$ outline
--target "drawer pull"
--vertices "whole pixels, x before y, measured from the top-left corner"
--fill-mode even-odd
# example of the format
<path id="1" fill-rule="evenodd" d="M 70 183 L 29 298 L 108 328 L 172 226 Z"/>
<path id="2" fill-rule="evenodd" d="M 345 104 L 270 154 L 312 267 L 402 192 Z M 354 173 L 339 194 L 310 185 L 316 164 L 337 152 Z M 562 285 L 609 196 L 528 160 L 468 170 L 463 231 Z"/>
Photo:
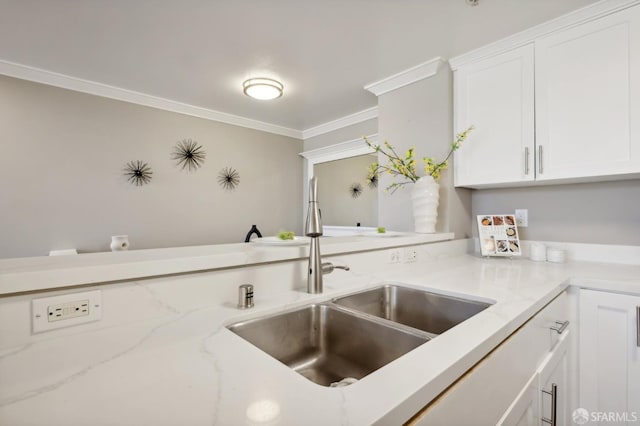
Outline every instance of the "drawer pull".
<path id="1" fill-rule="evenodd" d="M 550 392 L 543 389 L 542 392 L 551 396 L 551 414 L 550 418 L 543 417 L 541 418 L 542 422 L 550 424 L 552 426 L 556 426 L 557 401 L 557 384 L 552 382 L 552 389 Z"/>
<path id="2" fill-rule="evenodd" d="M 554 331 L 555 331 L 559 334 L 562 334 L 569 325 L 570 323 L 568 320 L 563 322 L 561 321 L 555 321 L 556 325 L 557 326 L 551 327 L 549 328 Z"/>
<path id="3" fill-rule="evenodd" d="M 636 321 L 637 343 L 637 347 L 640 347 L 640 306 L 636 306 Z"/>
<path id="4" fill-rule="evenodd" d="M 540 144 L 540 146 L 538 146 L 538 174 L 541 175 L 543 174 L 543 148 Z"/>

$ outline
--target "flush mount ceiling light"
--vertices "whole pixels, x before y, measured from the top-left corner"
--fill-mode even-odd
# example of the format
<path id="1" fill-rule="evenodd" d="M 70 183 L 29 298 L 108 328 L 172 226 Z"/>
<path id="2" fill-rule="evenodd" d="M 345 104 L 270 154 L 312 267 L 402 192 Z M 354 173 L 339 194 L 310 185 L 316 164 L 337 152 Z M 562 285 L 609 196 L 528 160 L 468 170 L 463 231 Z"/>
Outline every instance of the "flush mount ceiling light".
<path id="1" fill-rule="evenodd" d="M 253 78 L 246 80 L 243 84 L 243 90 L 246 95 L 255 99 L 264 100 L 273 100 L 283 95 L 283 84 L 273 79 L 265 78 Z"/>

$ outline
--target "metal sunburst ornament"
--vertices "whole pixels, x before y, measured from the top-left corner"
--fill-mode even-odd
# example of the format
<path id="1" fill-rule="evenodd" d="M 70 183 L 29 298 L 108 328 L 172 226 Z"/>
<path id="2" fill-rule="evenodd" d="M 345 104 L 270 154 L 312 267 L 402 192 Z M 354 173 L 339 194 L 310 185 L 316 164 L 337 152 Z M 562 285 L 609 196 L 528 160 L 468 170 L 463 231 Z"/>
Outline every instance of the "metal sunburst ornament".
<path id="1" fill-rule="evenodd" d="M 374 174 L 373 176 L 367 176 L 366 180 L 368 185 L 370 189 L 374 189 L 378 187 L 378 175 Z"/>
<path id="2" fill-rule="evenodd" d="M 203 147 L 196 142 L 190 139 L 185 139 L 178 142 L 173 152 L 172 157 L 183 170 L 194 171 L 201 167 L 206 157 Z"/>
<path id="3" fill-rule="evenodd" d="M 350 187 L 350 193 L 351 195 L 354 199 L 359 197 L 362 195 L 363 191 L 362 185 L 359 183 L 353 183 Z"/>
<path id="4" fill-rule="evenodd" d="M 218 183 L 226 190 L 233 190 L 239 185 L 240 181 L 240 176 L 238 172 L 234 169 L 230 167 L 226 167 L 220 171 L 218 175 Z"/>
<path id="5" fill-rule="evenodd" d="M 135 160 L 127 163 L 124 170 L 124 174 L 129 182 L 137 186 L 141 186 L 147 184 L 151 181 L 153 172 L 147 163 L 139 160 Z"/>

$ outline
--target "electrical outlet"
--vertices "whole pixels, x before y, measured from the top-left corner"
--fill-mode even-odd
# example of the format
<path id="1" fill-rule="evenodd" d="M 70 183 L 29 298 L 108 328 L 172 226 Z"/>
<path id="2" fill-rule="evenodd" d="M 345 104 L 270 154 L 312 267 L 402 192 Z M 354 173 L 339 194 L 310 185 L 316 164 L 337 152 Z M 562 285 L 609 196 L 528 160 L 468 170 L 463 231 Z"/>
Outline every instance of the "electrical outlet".
<path id="1" fill-rule="evenodd" d="M 403 249 L 403 262 L 406 263 L 412 263 L 417 261 L 417 251 L 414 247 L 408 247 Z"/>
<path id="2" fill-rule="evenodd" d="M 101 291 L 97 290 L 88 292 L 74 293 L 32 300 L 32 331 L 35 333 L 96 321 L 101 319 L 102 310 L 101 301 Z"/>
<path id="3" fill-rule="evenodd" d="M 515 209 L 515 213 L 516 225 L 520 227 L 528 227 L 528 210 L 526 209 Z"/>
<path id="4" fill-rule="evenodd" d="M 399 263 L 400 261 L 400 255 L 401 257 L 400 249 L 392 249 L 388 250 L 388 263 Z"/>
<path id="5" fill-rule="evenodd" d="M 82 316 L 89 316 L 89 299 L 65 303 L 54 305 L 47 306 L 47 318 L 49 322 L 59 321 Z"/>

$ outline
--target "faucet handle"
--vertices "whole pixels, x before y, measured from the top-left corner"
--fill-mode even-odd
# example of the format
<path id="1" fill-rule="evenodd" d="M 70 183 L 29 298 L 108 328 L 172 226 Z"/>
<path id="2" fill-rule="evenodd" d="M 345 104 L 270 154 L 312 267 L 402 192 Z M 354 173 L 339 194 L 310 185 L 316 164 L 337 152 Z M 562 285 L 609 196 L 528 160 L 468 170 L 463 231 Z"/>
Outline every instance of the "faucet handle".
<path id="1" fill-rule="evenodd" d="M 329 262 L 323 262 L 322 265 L 322 273 L 324 274 L 328 274 L 332 272 L 336 269 L 341 269 L 346 271 L 350 270 L 349 266 L 345 265 L 334 265 L 333 263 Z"/>

